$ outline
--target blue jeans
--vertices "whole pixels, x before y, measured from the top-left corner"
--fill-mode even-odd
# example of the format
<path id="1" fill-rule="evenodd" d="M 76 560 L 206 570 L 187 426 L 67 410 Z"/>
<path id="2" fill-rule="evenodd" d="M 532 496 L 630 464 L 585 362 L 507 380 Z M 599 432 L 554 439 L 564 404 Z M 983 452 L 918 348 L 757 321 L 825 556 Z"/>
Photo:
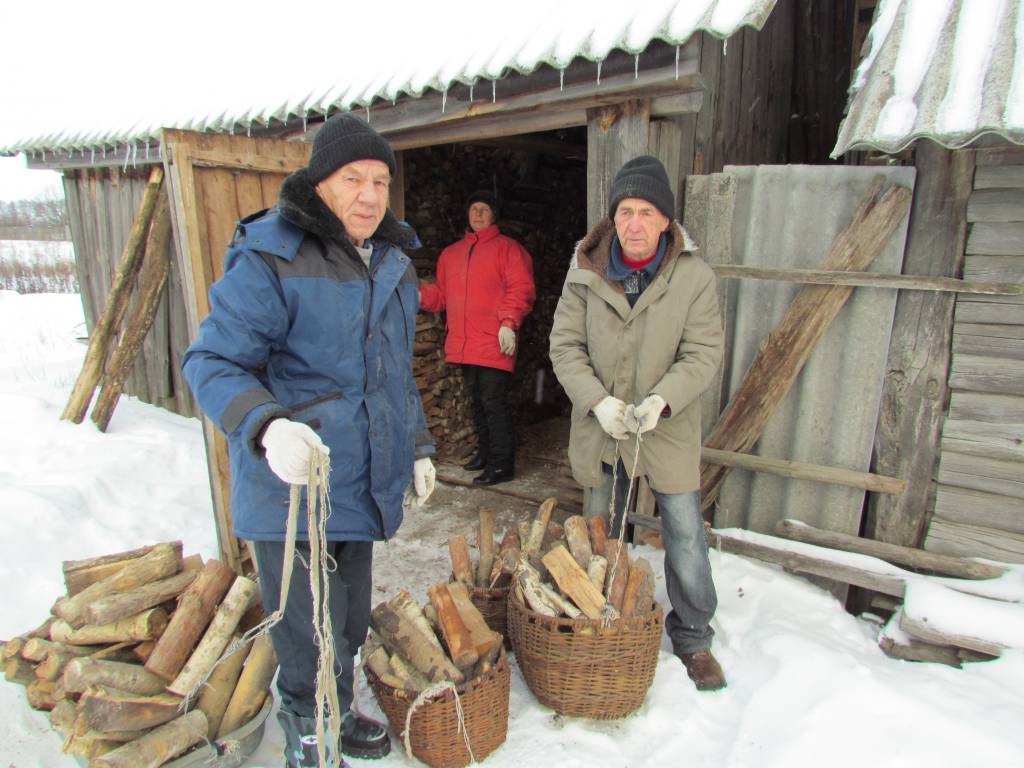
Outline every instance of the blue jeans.
<path id="1" fill-rule="evenodd" d="M 699 491 L 677 494 L 665 494 L 652 489 L 659 509 L 665 553 L 664 565 L 667 593 L 672 608 L 665 620 L 666 631 L 677 655 L 709 649 L 714 632 L 709 625 L 717 606 L 717 596 L 712 577 L 702 518 Z M 603 516 L 608 520 L 612 488 L 611 466 L 604 465 L 603 485 L 591 488 L 585 517 Z M 629 484 L 628 475 L 621 461 L 618 465 L 615 500 L 615 517 L 609 530 L 609 538 L 617 537 Z"/>

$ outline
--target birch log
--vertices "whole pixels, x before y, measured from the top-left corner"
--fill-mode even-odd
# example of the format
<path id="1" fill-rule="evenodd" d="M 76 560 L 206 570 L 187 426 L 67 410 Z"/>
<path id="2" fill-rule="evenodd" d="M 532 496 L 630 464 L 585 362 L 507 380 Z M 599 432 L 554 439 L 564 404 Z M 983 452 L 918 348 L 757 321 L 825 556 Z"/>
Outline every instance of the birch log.
<path id="1" fill-rule="evenodd" d="M 157 768 L 205 739 L 208 726 L 204 712 L 196 709 L 157 728 L 143 736 L 91 761 L 88 768 Z"/>

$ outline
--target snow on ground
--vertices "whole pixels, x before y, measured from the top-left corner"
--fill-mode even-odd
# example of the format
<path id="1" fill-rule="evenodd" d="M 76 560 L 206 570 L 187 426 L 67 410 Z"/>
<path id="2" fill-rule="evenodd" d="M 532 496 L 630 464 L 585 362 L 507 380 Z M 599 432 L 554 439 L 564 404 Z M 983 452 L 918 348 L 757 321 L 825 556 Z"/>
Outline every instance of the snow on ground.
<path id="1" fill-rule="evenodd" d="M 976 766 L 1018 768 L 1024 764 L 1024 743 L 1018 735 L 1024 704 L 1024 654 L 1015 651 L 994 662 L 967 665 L 963 670 L 891 660 L 876 647 L 877 625 L 847 614 L 828 592 L 772 566 L 724 553 L 711 553 L 719 599 L 714 650 L 730 678 L 727 690 L 698 694 L 664 639 L 656 679 L 640 711 L 622 721 L 600 722 L 561 717 L 536 702 L 513 663 L 508 740 L 485 763 L 496 768 L 547 766 L 796 768 L 821 765 L 857 768 Z M 62 589 L 59 561 L 105 554 L 163 540 L 182 538 L 186 553 L 216 554 L 216 541 L 199 423 L 123 397 L 105 435 L 87 421 L 78 426 L 58 420 L 84 355 L 82 311 L 77 295 L 0 293 L 0 411 L 6 420 L 0 438 L 0 579 L 7 587 L 0 619 L 0 638 L 18 634 L 38 625 Z M 441 487 L 426 509 L 413 513 L 396 539 L 376 548 L 376 588 L 381 599 L 404 587 L 423 600 L 428 585 L 447 578 L 447 535 L 469 526 L 479 497 L 464 488 Z M 61 741 L 44 715 L 28 709 L 22 687 L 0 682 L 0 767 L 69 768 L 79 763 L 60 752 Z M 282 735 L 271 717 L 262 743 L 247 766 L 281 766 Z M 531 509 L 514 500 L 496 501 L 497 530 Z M 419 764 L 398 753 L 375 763 L 351 761 L 354 765 L 398 766 Z M 363 709 L 380 716 L 366 685 L 358 695 Z M 661 553 L 644 546 L 638 550 L 661 572 Z M 661 579 L 658 600 L 668 606 Z"/>

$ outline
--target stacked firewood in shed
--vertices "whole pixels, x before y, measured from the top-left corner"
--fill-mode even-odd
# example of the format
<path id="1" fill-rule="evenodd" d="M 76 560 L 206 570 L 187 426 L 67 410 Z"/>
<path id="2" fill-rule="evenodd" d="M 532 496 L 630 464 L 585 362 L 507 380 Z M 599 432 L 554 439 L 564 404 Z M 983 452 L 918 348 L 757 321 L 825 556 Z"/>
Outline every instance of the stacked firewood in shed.
<path id="1" fill-rule="evenodd" d="M 457 451 L 459 455 L 469 452 L 476 439 L 475 432 L 468 406 L 469 398 L 461 371 L 457 366 L 450 366 L 445 363 L 443 350 L 444 326 L 439 314 L 420 314 L 417 318 L 413 362 L 413 375 L 423 406 L 427 426 L 441 451 Z"/>
<path id="2" fill-rule="evenodd" d="M 89 765 L 98 768 L 162 764 L 195 745 L 229 734 L 248 722 L 261 710 L 277 664 L 268 635 L 243 645 L 218 664 L 231 641 L 262 618 L 258 586 L 216 559 L 203 563 L 198 554 L 183 558 L 180 540 L 91 559 L 63 563 L 66 594 L 56 601 L 45 624 L 2 645 L 5 679 L 25 685 L 31 707 L 49 712 L 54 728 L 65 737 L 64 752 L 90 760 Z"/>
<path id="3" fill-rule="evenodd" d="M 608 619 L 627 618 L 648 613 L 654 608 L 654 574 L 646 558 L 629 558 L 627 543 L 608 538 L 604 518 L 598 517 L 586 519 L 578 515 L 569 516 L 561 526 L 549 520 L 556 501 L 549 499 L 543 503 L 529 529 L 514 576 L 513 593 L 516 599 L 536 612 L 549 617 L 567 616 L 571 618 Z"/>

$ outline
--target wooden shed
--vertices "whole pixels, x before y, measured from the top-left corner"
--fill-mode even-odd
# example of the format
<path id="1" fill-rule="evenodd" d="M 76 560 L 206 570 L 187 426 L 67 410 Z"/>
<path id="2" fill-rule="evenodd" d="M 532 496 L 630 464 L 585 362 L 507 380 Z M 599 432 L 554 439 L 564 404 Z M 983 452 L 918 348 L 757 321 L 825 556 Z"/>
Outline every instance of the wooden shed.
<path id="1" fill-rule="evenodd" d="M 238 218 L 273 204 L 284 175 L 306 164 L 311 141 L 324 116 L 338 110 L 359 111 L 392 142 L 400 161 L 391 207 L 416 227 L 425 247 L 413 255 L 421 275 L 429 278 L 441 249 L 462 235 L 462 202 L 471 190 L 488 186 L 503 198 L 502 228 L 530 249 L 537 274 L 538 304 L 522 331 L 522 359 L 513 384 L 518 422 L 535 441 L 526 447 L 548 485 L 571 510 L 580 504 L 580 492 L 563 473 L 566 401 L 547 363 L 547 333 L 572 247 L 603 214 L 612 175 L 622 162 L 642 152 L 663 159 L 677 189 L 678 216 L 700 233 L 706 259 L 720 268 L 743 257 L 748 265 L 775 263 L 754 252 L 739 253 L 733 217 L 740 167 L 789 166 L 782 189 L 789 195 L 812 178 L 825 189 L 843 189 L 820 218 L 839 223 L 852 212 L 846 198 L 864 187 L 871 170 L 834 165 L 833 150 L 847 166 L 878 163 L 879 156 L 847 151 L 872 144 L 854 141 L 835 146 L 853 68 L 865 44 L 867 78 L 881 59 L 869 54 L 885 37 L 867 1 L 751 0 L 741 3 L 708 2 L 702 16 L 680 0 L 654 25 L 638 9 L 621 10 L 614 42 L 594 54 L 592 20 L 582 19 L 571 56 L 542 53 L 525 63 L 513 55 L 501 66 L 440 73 L 418 91 L 365 72 L 323 95 L 270 113 L 255 107 L 241 115 L 107 139 L 45 138 L 5 149 L 28 153 L 30 165 L 63 170 L 87 321 L 94 323 L 151 164 L 163 164 L 171 187 L 174 223 L 172 277 L 156 327 L 148 338 L 129 391 L 148 401 L 190 416 L 196 413 L 177 363 L 206 310 L 206 289 L 221 273 L 221 256 Z M 1021 374 L 1012 313 L 1020 298 L 959 292 L 965 241 L 970 279 L 1008 282 L 1013 255 L 987 251 L 994 235 L 1009 249 L 1022 240 L 1005 217 L 1018 215 L 1013 191 L 991 192 L 1021 182 L 996 161 L 1017 154 L 1007 143 L 1021 138 L 1005 131 L 999 147 L 948 150 L 926 140 L 886 159 L 877 169 L 915 190 L 910 219 L 892 243 L 895 274 L 948 279 L 943 292 L 876 280 L 889 295 L 871 343 L 875 361 L 865 386 L 878 390 L 857 406 L 856 455 L 838 469 L 903 478 L 908 488 L 897 495 L 859 489 L 845 497 L 843 516 L 821 515 L 812 502 L 785 502 L 750 527 L 768 528 L 781 517 L 811 518 L 825 527 L 939 551 L 954 537 L 1003 541 L 997 548 L 958 548 L 960 553 L 1023 559 L 1021 510 L 1020 473 L 1005 477 L 1020 460 Z M 442 361 L 443 322 L 425 314 L 417 327 L 417 377 L 430 425 L 446 459 L 458 458 L 473 438 L 459 375 Z M 232 536 L 224 439 L 206 422 L 208 455 L 222 551 L 236 567 L 242 555 Z M 765 335 L 772 329 L 751 305 L 732 304 L 731 327 Z M 779 426 L 780 461 L 799 460 L 800 426 L 783 422 Z M 791 392 L 796 411 L 836 410 L 820 391 Z M 707 429 L 736 388 L 726 375 L 708 399 Z M 716 524 L 743 524 L 747 513 L 718 509 Z M 733 270 L 722 287 L 767 276 Z M 825 338 L 821 344 L 841 356 L 844 339 Z M 863 86 L 855 92 L 846 126 L 852 125 Z M 782 281 L 815 282 L 783 268 Z M 735 353 L 734 380 L 742 380 L 742 356 Z M 995 471 L 1005 473 L 997 488 L 986 479 Z M 954 392 L 947 415 L 947 380 Z M 932 471 L 942 452 L 937 485 Z"/>

